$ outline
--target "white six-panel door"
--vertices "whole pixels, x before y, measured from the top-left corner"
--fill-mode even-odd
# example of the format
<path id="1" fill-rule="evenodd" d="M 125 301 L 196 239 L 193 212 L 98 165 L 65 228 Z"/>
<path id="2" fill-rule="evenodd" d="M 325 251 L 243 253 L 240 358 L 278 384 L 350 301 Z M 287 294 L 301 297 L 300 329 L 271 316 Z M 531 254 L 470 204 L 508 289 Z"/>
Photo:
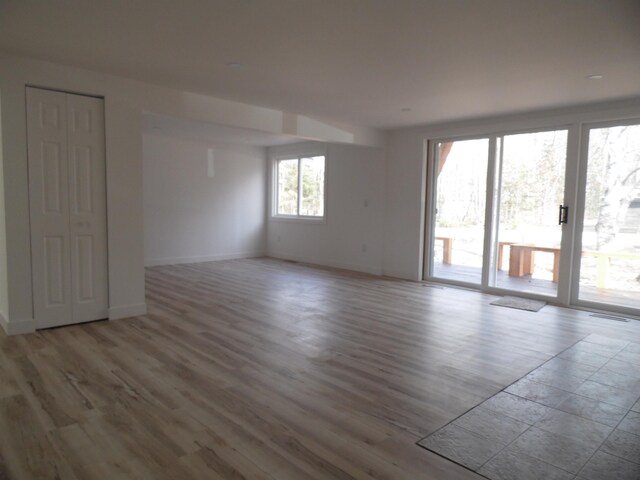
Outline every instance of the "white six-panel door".
<path id="1" fill-rule="evenodd" d="M 34 315 L 38 329 L 95 320 L 108 317 L 108 292 L 106 198 L 103 100 L 95 98 L 27 87 L 28 152 Z"/>

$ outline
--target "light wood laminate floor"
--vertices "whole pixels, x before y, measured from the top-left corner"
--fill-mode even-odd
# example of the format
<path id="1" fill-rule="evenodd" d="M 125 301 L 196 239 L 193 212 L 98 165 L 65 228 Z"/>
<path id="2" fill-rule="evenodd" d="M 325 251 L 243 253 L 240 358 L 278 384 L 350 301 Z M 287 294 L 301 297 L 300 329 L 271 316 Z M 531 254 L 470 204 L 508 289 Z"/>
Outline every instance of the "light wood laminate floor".
<path id="1" fill-rule="evenodd" d="M 16 337 L 0 336 L 0 479 L 196 479 L 310 479 L 339 478 L 384 479 L 479 479 L 475 474 L 414 444 L 419 440 L 491 396 L 592 332 L 640 343 L 640 321 L 625 323 L 589 317 L 586 313 L 548 306 L 536 314 L 488 305 L 495 297 L 474 292 L 301 265 L 266 258 L 150 268 L 147 272 L 148 316 L 67 327 Z"/>

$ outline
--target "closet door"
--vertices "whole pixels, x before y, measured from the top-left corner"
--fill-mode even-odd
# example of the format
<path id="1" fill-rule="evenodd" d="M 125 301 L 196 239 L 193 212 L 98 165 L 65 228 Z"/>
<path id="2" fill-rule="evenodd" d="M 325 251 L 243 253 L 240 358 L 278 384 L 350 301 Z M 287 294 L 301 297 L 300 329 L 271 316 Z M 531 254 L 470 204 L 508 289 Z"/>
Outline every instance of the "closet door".
<path id="1" fill-rule="evenodd" d="M 28 157 L 30 196 L 31 238 L 34 311 L 34 316 L 39 328 L 72 322 L 70 262 L 67 133 L 66 94 L 27 88 Z"/>
<path id="2" fill-rule="evenodd" d="M 108 317 L 106 193 L 103 101 L 97 98 L 67 94 L 68 163 L 69 179 L 69 194 L 71 283 L 73 319 L 75 323 L 100 319 Z"/>
<path id="3" fill-rule="evenodd" d="M 100 319 L 108 316 L 105 171 L 103 103 L 100 99 L 31 88 L 27 88 L 28 153 L 34 317 L 38 329 Z"/>

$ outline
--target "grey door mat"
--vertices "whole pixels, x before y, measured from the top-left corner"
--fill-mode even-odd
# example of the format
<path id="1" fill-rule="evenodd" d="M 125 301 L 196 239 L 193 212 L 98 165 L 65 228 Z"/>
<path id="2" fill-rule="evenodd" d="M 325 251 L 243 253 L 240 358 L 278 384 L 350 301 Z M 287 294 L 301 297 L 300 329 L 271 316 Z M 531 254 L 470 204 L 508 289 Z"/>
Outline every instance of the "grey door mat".
<path id="1" fill-rule="evenodd" d="M 420 446 L 492 480 L 556 480 L 621 478 L 640 479 L 640 396 L 640 344 L 592 334 L 565 350 L 505 389 L 418 442 Z"/>
<path id="2" fill-rule="evenodd" d="M 536 312 L 546 305 L 545 301 L 534 300 L 512 296 L 505 296 L 491 303 L 491 305 L 494 305 L 523 310 L 529 311 Z"/>

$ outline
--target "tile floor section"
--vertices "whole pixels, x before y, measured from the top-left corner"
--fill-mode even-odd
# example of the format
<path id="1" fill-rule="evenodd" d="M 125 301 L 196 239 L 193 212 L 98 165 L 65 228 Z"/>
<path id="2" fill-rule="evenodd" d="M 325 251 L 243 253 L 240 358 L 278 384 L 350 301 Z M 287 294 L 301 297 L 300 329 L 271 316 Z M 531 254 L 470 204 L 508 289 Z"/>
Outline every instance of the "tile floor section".
<path id="1" fill-rule="evenodd" d="M 601 480 L 605 479 L 640 480 L 640 344 L 611 339 L 600 335 L 590 335 L 547 362 L 526 376 L 439 430 L 417 443 L 492 480 Z"/>

